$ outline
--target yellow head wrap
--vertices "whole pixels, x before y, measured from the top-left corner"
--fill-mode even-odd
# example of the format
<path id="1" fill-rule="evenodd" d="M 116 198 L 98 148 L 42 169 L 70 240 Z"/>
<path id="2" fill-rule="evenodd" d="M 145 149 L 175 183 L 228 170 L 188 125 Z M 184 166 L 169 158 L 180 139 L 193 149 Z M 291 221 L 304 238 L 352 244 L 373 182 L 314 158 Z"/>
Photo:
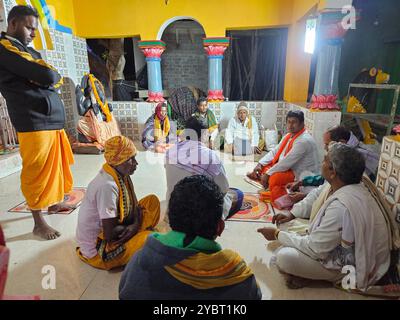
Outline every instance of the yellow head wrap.
<path id="1" fill-rule="evenodd" d="M 131 158 L 136 155 L 137 151 L 134 145 L 133 141 L 123 136 L 115 136 L 106 141 L 105 146 L 105 152 L 104 156 L 108 164 L 112 166 L 116 166 L 121 164 L 125 162 Z"/>

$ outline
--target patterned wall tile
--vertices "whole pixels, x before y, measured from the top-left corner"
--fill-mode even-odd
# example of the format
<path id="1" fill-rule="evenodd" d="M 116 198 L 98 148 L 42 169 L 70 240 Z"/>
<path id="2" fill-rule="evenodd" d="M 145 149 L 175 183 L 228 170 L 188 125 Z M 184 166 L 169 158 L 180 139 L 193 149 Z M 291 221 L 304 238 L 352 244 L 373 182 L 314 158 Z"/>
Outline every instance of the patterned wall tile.
<path id="1" fill-rule="evenodd" d="M 220 122 L 221 116 L 221 107 L 220 103 L 209 103 L 208 105 L 210 110 L 214 113 L 217 122 Z"/>
<path id="2" fill-rule="evenodd" d="M 398 159 L 400 159 L 400 145 L 396 145 L 395 148 L 394 153 L 394 157 Z"/>
<path id="3" fill-rule="evenodd" d="M 400 224 L 400 204 L 396 203 L 398 204 L 394 205 L 393 210 L 394 215 L 396 222 Z"/>
<path id="4" fill-rule="evenodd" d="M 55 67 L 58 71 L 63 77 L 70 77 L 69 69 L 67 63 L 67 55 L 73 54 L 72 52 L 68 52 L 64 49 L 66 49 L 64 39 L 64 33 L 53 29 L 49 29 L 49 33 L 53 43 L 54 50 L 40 50 L 42 55 L 48 63 Z"/>
<path id="5" fill-rule="evenodd" d="M 385 171 L 380 171 L 377 176 L 376 183 L 377 188 L 381 191 L 382 194 L 385 194 L 385 182 L 387 178 Z"/>
<path id="6" fill-rule="evenodd" d="M 5 18 L 7 18 L 9 12 L 12 8 L 13 7 L 17 5 L 17 2 L 14 0 L 3 0 L 4 7 L 5 11 L 6 15 L 5 13 Z"/>
<path id="7" fill-rule="evenodd" d="M 382 155 L 385 154 L 390 158 L 394 157 L 395 151 L 395 141 L 386 137 L 383 139 L 382 150 Z"/>
<path id="8" fill-rule="evenodd" d="M 113 109 L 113 113 L 115 117 L 119 123 L 122 134 L 134 140 L 141 141 L 141 132 L 139 123 L 138 118 L 138 107 L 136 102 L 111 102 L 112 107 Z M 148 112 L 153 108 L 152 104 L 148 104 Z"/>
<path id="9" fill-rule="evenodd" d="M 395 141 L 390 137 L 384 137 L 382 145 L 382 150 L 378 168 L 378 173 L 376 183 L 377 188 L 386 196 L 386 198 L 393 207 L 393 209 L 396 215 L 399 215 L 400 191 L 399 180 L 400 182 L 400 142 Z"/>
<path id="10" fill-rule="evenodd" d="M 86 73 L 90 70 L 89 66 L 86 40 L 82 38 L 74 36 L 73 37 L 73 45 L 76 74 L 77 81 L 81 82 L 80 81 L 80 80 L 84 75 Z"/>
<path id="11" fill-rule="evenodd" d="M 390 177 L 392 177 L 399 182 L 400 182 L 400 161 L 398 159 L 394 158 L 391 163 L 390 173 Z"/>

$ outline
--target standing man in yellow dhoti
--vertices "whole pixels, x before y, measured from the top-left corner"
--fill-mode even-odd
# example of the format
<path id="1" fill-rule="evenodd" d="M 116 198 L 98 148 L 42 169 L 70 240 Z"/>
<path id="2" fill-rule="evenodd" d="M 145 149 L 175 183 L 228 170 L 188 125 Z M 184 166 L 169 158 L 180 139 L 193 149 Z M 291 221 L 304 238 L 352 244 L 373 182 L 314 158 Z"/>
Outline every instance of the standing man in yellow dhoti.
<path id="1" fill-rule="evenodd" d="M 42 210 L 46 210 L 50 213 L 55 213 L 67 209 L 63 202 L 65 194 L 72 190 L 73 181 L 70 166 L 73 162 L 72 151 L 64 129 L 65 119 L 65 113 L 64 106 L 57 92 L 57 88 L 62 84 L 62 78 L 54 68 L 41 59 L 42 55 L 27 45 L 34 39 L 38 24 L 38 14 L 34 8 L 27 6 L 14 6 L 8 16 L 8 25 L 7 32 L 1 34 L 0 43 L 0 91 L 6 99 L 10 118 L 17 132 L 22 160 L 21 188 L 28 205 L 32 212 L 35 225 L 33 230 L 34 234 L 49 240 L 55 239 L 60 236 L 59 232 L 48 225 L 42 215 Z"/>

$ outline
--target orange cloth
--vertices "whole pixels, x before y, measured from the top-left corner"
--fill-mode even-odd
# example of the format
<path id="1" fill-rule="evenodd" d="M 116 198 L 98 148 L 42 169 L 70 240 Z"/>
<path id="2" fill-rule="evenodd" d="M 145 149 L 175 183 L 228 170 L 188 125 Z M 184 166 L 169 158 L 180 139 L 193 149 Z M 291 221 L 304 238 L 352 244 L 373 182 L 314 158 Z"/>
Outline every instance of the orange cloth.
<path id="1" fill-rule="evenodd" d="M 138 205 L 143 208 L 143 221 L 138 233 L 127 242 L 124 244 L 125 248 L 124 252 L 117 256 L 113 259 L 108 261 L 103 261 L 99 254 L 90 259 L 87 258 L 82 255 L 79 248 L 75 249 L 79 258 L 86 263 L 96 268 L 107 270 L 126 265 L 130 260 L 134 253 L 141 249 L 148 237 L 152 232 L 151 230 L 157 226 L 160 218 L 160 203 L 158 198 L 154 195 L 150 195 L 140 200 Z"/>
<path id="2" fill-rule="evenodd" d="M 77 128 L 79 132 L 92 142 L 97 142 L 104 147 L 106 141 L 112 137 L 121 135 L 121 133 L 117 121 L 111 114 L 111 118 L 109 122 L 99 120 L 95 114 L 93 110 L 89 110 L 84 117 L 81 118 L 78 122 Z"/>
<path id="3" fill-rule="evenodd" d="M 288 170 L 288 171 L 276 173 L 271 176 L 269 180 L 269 188 L 271 192 L 271 196 L 272 204 L 274 204 L 274 201 L 287 194 L 286 187 L 287 184 L 295 181 L 295 176 L 292 170 Z"/>
<path id="4" fill-rule="evenodd" d="M 101 90 L 104 94 L 105 92 L 104 88 L 101 82 L 91 74 L 89 74 L 88 76 L 91 84 L 91 87 L 93 91 L 96 101 L 100 107 L 102 111 L 106 117 L 106 122 L 108 122 L 112 121 L 112 115 L 107 101 L 102 101 L 99 95 L 98 91 Z"/>
<path id="5" fill-rule="evenodd" d="M 271 197 L 272 203 L 276 200 L 282 196 L 287 194 L 286 189 L 287 184 L 295 181 L 295 176 L 293 170 L 287 170 L 289 171 L 274 173 L 269 179 L 269 189 L 271 192 Z M 283 151 L 285 151 L 285 156 L 290 152 L 296 139 L 305 132 L 305 127 L 296 134 L 292 138 L 290 133 L 285 136 L 277 153 L 271 163 L 265 166 L 261 170 L 261 175 L 266 174 L 268 170 L 272 168 L 275 164 L 279 162 L 280 157 Z M 286 145 L 288 146 L 285 150 Z"/>
<path id="6" fill-rule="evenodd" d="M 292 138 L 290 133 L 286 135 L 283 139 L 284 139 L 277 153 L 271 163 L 272 165 L 271 167 L 277 163 L 278 163 L 281 155 L 289 141 L 289 144 L 285 152 L 285 156 L 290 152 L 293 146 L 295 140 L 306 131 L 304 127 L 303 129 L 293 136 L 293 138 Z M 262 173 L 264 173 L 268 170 L 264 170 L 266 171 Z"/>
<path id="7" fill-rule="evenodd" d="M 105 146 L 105 152 L 104 156 L 107 163 L 112 166 L 116 166 L 121 164 L 125 162 L 131 158 L 136 155 L 137 151 L 134 145 L 133 141 L 123 136 L 116 136 L 106 141 Z"/>
<path id="8" fill-rule="evenodd" d="M 269 189 L 271 193 L 271 199 L 273 205 L 274 201 L 283 196 L 287 194 L 286 190 L 286 186 L 287 184 L 295 181 L 295 175 L 293 171 L 291 170 L 287 170 L 289 171 L 282 172 L 278 172 L 270 176 L 269 181 Z M 271 164 L 266 166 L 262 169 L 263 174 L 271 168 L 274 166 Z"/>
<path id="9" fill-rule="evenodd" d="M 70 167 L 74 162 L 72 150 L 66 134 L 64 130 L 51 130 L 49 131 L 42 131 L 18 133 L 18 138 L 20 145 L 20 153 L 22 158 L 23 164 L 21 175 L 21 189 L 23 194 L 30 209 L 35 210 L 43 210 L 64 200 L 64 195 L 72 190 L 73 183 L 73 179 Z"/>

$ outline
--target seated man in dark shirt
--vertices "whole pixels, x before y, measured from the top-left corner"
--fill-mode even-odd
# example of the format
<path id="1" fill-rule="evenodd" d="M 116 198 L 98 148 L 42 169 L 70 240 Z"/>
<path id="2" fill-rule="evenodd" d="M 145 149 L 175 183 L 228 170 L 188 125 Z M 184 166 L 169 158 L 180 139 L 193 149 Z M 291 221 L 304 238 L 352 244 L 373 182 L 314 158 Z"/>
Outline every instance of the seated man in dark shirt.
<path id="1" fill-rule="evenodd" d="M 119 289 L 119 298 L 124 300 L 133 299 L 203 299 L 207 300 L 222 299 L 235 299 L 240 300 L 261 299 L 261 293 L 253 273 L 238 253 L 221 247 L 215 240 L 224 231 L 224 222 L 222 218 L 223 202 L 224 196 L 215 182 L 205 176 L 195 175 L 181 180 L 175 187 L 170 197 L 168 212 L 169 220 L 172 231 L 165 234 L 154 234 L 148 238 L 143 248 L 132 257 L 122 276 Z"/>

